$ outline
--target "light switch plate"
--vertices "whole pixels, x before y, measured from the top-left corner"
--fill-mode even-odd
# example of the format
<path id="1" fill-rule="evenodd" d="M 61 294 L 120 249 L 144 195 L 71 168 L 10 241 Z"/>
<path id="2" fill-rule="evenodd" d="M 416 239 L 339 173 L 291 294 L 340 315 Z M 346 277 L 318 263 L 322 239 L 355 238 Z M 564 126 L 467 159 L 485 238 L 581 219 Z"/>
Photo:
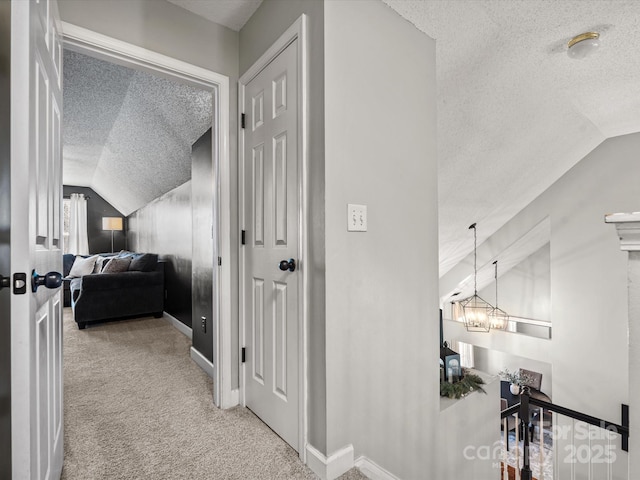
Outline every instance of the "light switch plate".
<path id="1" fill-rule="evenodd" d="M 348 214 L 347 218 L 348 226 L 348 231 L 359 232 L 363 232 L 367 231 L 367 205 L 348 204 Z"/>

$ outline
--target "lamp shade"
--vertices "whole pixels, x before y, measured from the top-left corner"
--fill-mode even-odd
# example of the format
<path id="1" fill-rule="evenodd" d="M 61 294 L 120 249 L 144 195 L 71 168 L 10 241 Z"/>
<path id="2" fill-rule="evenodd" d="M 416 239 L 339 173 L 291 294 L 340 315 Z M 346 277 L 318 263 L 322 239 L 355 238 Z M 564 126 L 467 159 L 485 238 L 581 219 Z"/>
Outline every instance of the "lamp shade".
<path id="1" fill-rule="evenodd" d="M 113 231 L 123 231 L 123 217 L 102 217 L 102 230 Z"/>

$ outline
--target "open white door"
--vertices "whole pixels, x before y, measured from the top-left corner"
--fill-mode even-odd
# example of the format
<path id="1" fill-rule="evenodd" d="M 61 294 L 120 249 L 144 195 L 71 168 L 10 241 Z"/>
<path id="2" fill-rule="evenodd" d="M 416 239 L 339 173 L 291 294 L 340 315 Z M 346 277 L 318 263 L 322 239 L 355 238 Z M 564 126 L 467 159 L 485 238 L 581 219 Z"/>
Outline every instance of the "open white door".
<path id="1" fill-rule="evenodd" d="M 62 49 L 59 34 L 59 18 L 56 0 L 13 0 L 11 4 L 11 262 L 12 277 L 11 318 L 12 463 L 13 479 L 59 479 L 63 463 L 62 379 L 62 293 L 54 277 L 45 276 L 47 284 L 32 292 L 32 279 L 34 271 L 44 276 L 47 272 L 62 271 L 61 234 L 61 177 Z"/>

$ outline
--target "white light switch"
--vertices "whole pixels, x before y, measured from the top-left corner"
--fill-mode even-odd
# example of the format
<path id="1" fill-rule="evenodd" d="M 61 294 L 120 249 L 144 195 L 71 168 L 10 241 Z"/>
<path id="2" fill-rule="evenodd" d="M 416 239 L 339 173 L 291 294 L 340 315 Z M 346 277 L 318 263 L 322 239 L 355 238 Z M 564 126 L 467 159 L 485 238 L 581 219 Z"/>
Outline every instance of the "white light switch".
<path id="1" fill-rule="evenodd" d="M 361 232 L 367 231 L 367 206 L 365 205 L 348 204 L 348 231 Z"/>

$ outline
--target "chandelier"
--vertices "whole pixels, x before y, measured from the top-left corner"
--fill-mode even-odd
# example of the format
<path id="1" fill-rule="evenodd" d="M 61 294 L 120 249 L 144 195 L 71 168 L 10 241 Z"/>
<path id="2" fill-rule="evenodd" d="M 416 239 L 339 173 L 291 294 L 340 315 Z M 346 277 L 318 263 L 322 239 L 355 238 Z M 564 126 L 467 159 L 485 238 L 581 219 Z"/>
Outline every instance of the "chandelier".
<path id="1" fill-rule="evenodd" d="M 477 241 L 476 222 L 468 228 L 474 230 L 474 295 L 460 302 L 463 312 L 464 323 L 467 331 L 478 332 L 489 332 L 491 325 L 490 314 L 494 309 L 494 307 L 477 295 Z"/>

